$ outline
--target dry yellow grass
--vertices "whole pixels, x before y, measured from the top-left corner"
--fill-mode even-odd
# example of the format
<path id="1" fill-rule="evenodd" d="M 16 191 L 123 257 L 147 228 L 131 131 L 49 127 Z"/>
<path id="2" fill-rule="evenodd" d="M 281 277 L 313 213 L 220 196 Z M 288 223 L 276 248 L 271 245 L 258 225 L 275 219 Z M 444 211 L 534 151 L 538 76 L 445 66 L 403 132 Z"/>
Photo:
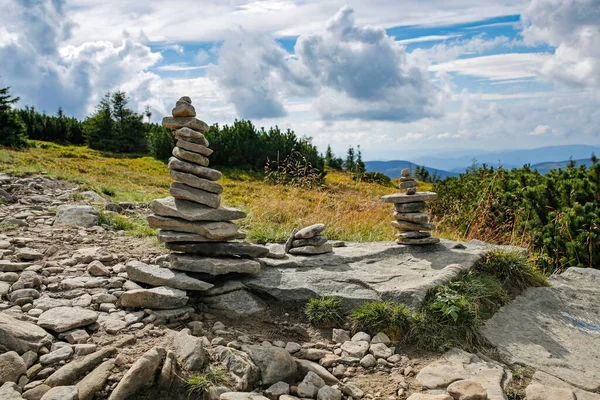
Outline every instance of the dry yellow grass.
<path id="1" fill-rule="evenodd" d="M 223 170 L 224 176 L 220 182 L 224 187 L 223 204 L 240 208 L 248 212 L 248 218 L 237 221 L 248 234 L 248 239 L 255 242 L 284 241 L 293 228 L 300 227 L 315 223 L 325 223 L 328 227 L 326 233 L 332 239 L 355 241 L 376 241 L 393 240 L 395 231 L 391 226 L 392 207 L 379 201 L 380 197 L 397 191 L 396 186 L 385 186 L 373 183 L 354 182 L 349 174 L 338 171 L 328 171 L 324 187 L 317 189 L 304 189 L 292 187 L 271 185 L 264 182 L 260 174 L 235 170 Z M 107 196 L 116 201 L 130 201 L 147 203 L 156 198 L 167 196 L 170 179 L 165 164 L 150 157 L 135 158 L 106 155 L 85 147 L 64 146 L 38 142 L 37 147 L 24 151 L 0 150 L 0 171 L 16 174 L 44 172 L 51 176 L 71 180 Z M 432 187 L 425 183 L 419 189 L 428 190 Z"/>

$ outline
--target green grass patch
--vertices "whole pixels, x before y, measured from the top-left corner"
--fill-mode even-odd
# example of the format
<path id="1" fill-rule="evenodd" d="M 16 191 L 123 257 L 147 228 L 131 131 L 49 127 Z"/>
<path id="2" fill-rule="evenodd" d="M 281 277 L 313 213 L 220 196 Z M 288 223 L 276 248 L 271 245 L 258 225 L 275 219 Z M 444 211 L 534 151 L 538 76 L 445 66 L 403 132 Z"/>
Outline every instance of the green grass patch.
<path id="1" fill-rule="evenodd" d="M 228 372 L 226 370 L 209 367 L 204 373 L 198 374 L 192 374 L 185 379 L 185 383 L 187 388 L 188 399 L 192 398 L 192 396 L 199 398 L 204 397 L 210 387 L 216 386 L 227 385 L 229 382 Z"/>
<path id="2" fill-rule="evenodd" d="M 382 332 L 393 340 L 401 340 L 403 333 L 410 327 L 411 312 L 407 306 L 389 301 L 373 301 L 364 303 L 349 314 L 354 329 L 358 331 L 363 331 L 373 335 Z"/>
<path id="3" fill-rule="evenodd" d="M 344 315 L 341 309 L 341 299 L 333 297 L 321 296 L 309 300 L 305 307 L 305 314 L 311 323 L 322 326 L 327 326 L 331 324 L 339 323 L 344 320 Z"/>
<path id="4" fill-rule="evenodd" d="M 114 212 L 101 210 L 99 213 L 99 225 L 111 230 L 118 231 L 125 231 L 125 234 L 132 236 L 141 237 L 155 236 L 158 232 L 157 230 L 150 228 L 145 218 L 140 216 L 128 217 Z"/>
<path id="5" fill-rule="evenodd" d="M 420 348 L 443 351 L 452 347 L 457 347 L 469 350 L 488 346 L 480 330 L 482 323 L 510 301 L 510 295 L 516 295 L 528 287 L 535 287 L 545 285 L 545 279 L 524 256 L 518 253 L 498 250 L 490 253 L 477 263 L 473 270 L 463 274 L 456 280 L 431 290 L 427 295 L 421 308 L 413 315 L 410 329 L 406 339 Z"/>
<path id="6" fill-rule="evenodd" d="M 481 273 L 487 275 L 497 278 L 504 287 L 511 291 L 516 290 L 521 291 L 528 287 L 537 287 L 546 285 L 546 278 L 542 273 L 535 269 L 534 265 L 530 263 L 524 255 L 516 252 L 496 250 L 487 254 L 484 259 L 478 262 L 475 269 Z"/>

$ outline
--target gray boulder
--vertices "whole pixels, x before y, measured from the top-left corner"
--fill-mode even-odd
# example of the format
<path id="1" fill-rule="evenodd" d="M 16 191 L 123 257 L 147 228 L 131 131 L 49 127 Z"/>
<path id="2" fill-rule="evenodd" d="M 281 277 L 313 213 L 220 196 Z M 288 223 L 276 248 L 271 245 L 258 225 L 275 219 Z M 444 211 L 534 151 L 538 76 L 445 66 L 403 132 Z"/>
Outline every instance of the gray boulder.
<path id="1" fill-rule="evenodd" d="M 288 383 L 284 382 L 277 382 L 265 390 L 265 393 L 268 398 L 272 400 L 277 400 L 281 397 L 279 396 L 288 395 L 290 390 L 290 386 Z"/>
<path id="2" fill-rule="evenodd" d="M 57 214 L 54 222 L 54 226 L 76 226 L 89 228 L 98 224 L 99 215 L 97 210 L 94 207 L 85 205 L 72 205 L 68 204 L 66 205 L 62 205 L 57 208 Z"/>
<path id="3" fill-rule="evenodd" d="M 79 396 L 79 400 L 93 400 L 95 394 L 102 390 L 107 381 L 110 374 L 115 365 L 114 360 L 108 360 L 101 364 L 83 378 L 77 385 Z"/>
<path id="4" fill-rule="evenodd" d="M 29 322 L 18 320 L 10 316 L 6 313 L 0 312 L 0 349 L 3 348 L 15 351 L 21 354 L 30 350 L 37 351 L 40 347 L 45 346 L 52 342 L 52 336 L 42 328 Z"/>
<path id="5" fill-rule="evenodd" d="M 80 327 L 84 327 L 93 323 L 98 319 L 98 314 L 97 312 L 79 307 L 57 307 L 46 311 L 39 316 L 38 321 L 38 325 L 59 333 L 71 330 Z"/>
<path id="6" fill-rule="evenodd" d="M 264 346 L 250 345 L 241 347 L 243 351 L 249 354 L 253 362 L 257 365 L 261 372 L 262 384 L 266 386 L 271 385 L 280 381 L 291 383 L 294 381 L 297 371 L 297 366 L 293 357 L 286 350 L 276 347 L 270 347 Z"/>
<path id="7" fill-rule="evenodd" d="M 27 367 L 25 363 L 21 357 L 14 351 L 11 351 L 6 353 L 0 354 L 0 384 L 4 384 L 6 382 L 18 382 L 19 378 L 27 371 Z"/>
<path id="8" fill-rule="evenodd" d="M 333 375 L 324 367 L 314 362 L 306 360 L 300 359 L 295 359 L 298 369 L 297 379 L 301 379 L 305 376 L 312 371 L 324 380 L 327 385 L 335 385 L 340 383 L 338 379 Z"/>
<path id="9" fill-rule="evenodd" d="M 223 346 L 218 346 L 215 350 L 216 357 L 223 367 L 227 369 L 233 379 L 235 389 L 241 391 L 252 390 L 259 381 L 260 379 L 260 370 L 253 362 L 249 355 L 241 351 L 231 348 Z"/>
<path id="10" fill-rule="evenodd" d="M 340 390 L 333 388 L 329 386 L 325 386 L 320 389 L 319 390 L 317 394 L 317 400 L 341 400 L 342 398 L 342 393 Z"/>
<path id="11" fill-rule="evenodd" d="M 124 307 L 148 308 L 157 309 L 174 309 L 182 307 L 187 304 L 188 298 L 185 291 L 178 289 L 162 286 L 150 289 L 137 289 L 128 291 L 122 294 L 119 300 L 121 306 Z"/>
<path id="12" fill-rule="evenodd" d="M 79 396 L 78 395 L 78 390 L 76 386 L 59 386 L 53 388 L 48 391 L 42 396 L 41 400 L 78 400 Z"/>
<path id="13" fill-rule="evenodd" d="M 19 388 L 15 383 L 11 382 L 5 382 L 0 388 L 0 399 L 5 400 L 24 400 L 20 393 Z"/>
<path id="14" fill-rule="evenodd" d="M 200 371 L 205 363 L 206 361 L 206 355 L 204 349 L 203 342 L 201 338 L 193 336 L 189 334 L 189 329 L 185 329 L 174 335 L 173 341 L 173 351 L 180 364 L 185 370 L 192 371 Z"/>
<path id="15" fill-rule="evenodd" d="M 159 347 L 155 347 L 145 353 L 130 367 L 109 397 L 109 400 L 124 400 L 144 387 L 148 387 L 153 385 L 156 372 L 160 366 L 165 353 L 164 349 Z"/>

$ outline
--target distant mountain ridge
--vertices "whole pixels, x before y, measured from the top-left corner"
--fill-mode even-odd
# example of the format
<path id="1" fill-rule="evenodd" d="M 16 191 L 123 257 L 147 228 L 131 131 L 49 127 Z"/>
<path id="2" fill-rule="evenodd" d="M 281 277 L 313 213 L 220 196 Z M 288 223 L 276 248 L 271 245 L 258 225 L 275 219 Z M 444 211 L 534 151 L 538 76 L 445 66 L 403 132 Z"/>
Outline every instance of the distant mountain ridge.
<path id="1" fill-rule="evenodd" d="M 476 161 L 478 165 L 484 164 L 496 167 L 501 166 L 508 169 L 520 168 L 529 163 L 532 169 L 537 169 L 540 173 L 545 174 L 554 169 L 560 168 L 565 169 L 572 158 L 577 166 L 581 165 L 592 166 L 590 159 L 593 152 L 600 157 L 600 147 L 585 145 L 566 145 L 564 146 L 553 146 L 534 149 L 517 150 L 491 153 L 478 153 L 474 150 L 473 156 L 463 156 L 453 157 L 449 154 L 448 158 L 442 158 L 441 155 L 420 157 L 412 161 L 404 160 L 376 161 L 365 161 L 366 169 L 370 172 L 381 172 L 393 179 L 401 176 L 401 170 L 408 167 L 414 172 L 417 166 L 424 166 L 432 176 L 435 172 L 442 179 L 448 177 L 457 176 L 462 173 Z"/>
<path id="2" fill-rule="evenodd" d="M 393 179 L 401 176 L 402 169 L 406 168 L 410 168 L 413 173 L 418 165 L 409 161 L 401 160 L 394 160 L 390 161 L 368 161 L 364 163 L 368 172 L 379 172 L 384 174 Z M 453 176 L 457 176 L 460 174 L 425 166 L 430 175 L 436 174 L 438 176 L 442 179 Z"/>
<path id="3" fill-rule="evenodd" d="M 484 163 L 490 166 L 497 166 L 501 165 L 506 168 L 520 168 L 527 163 L 532 165 L 570 159 L 579 160 L 589 159 L 592 153 L 600 156 L 600 147 L 588 145 L 564 145 L 562 146 L 551 146 L 533 149 L 513 150 L 490 152 L 479 151 L 473 150 L 472 154 L 467 155 L 462 151 L 460 156 L 453 156 L 451 152 L 421 157 L 408 161 L 418 165 L 424 165 L 428 167 L 456 173 L 464 172 L 472 164 L 475 159 L 478 164 Z"/>
<path id="4" fill-rule="evenodd" d="M 571 160 L 565 160 L 567 161 L 553 162 L 547 162 L 536 164 L 531 166 L 532 169 L 535 169 L 542 174 L 545 174 L 551 171 L 559 168 L 566 169 Z M 588 157 L 588 159 L 573 160 L 573 161 L 577 167 L 584 165 L 588 168 L 593 165 L 592 161 Z"/>

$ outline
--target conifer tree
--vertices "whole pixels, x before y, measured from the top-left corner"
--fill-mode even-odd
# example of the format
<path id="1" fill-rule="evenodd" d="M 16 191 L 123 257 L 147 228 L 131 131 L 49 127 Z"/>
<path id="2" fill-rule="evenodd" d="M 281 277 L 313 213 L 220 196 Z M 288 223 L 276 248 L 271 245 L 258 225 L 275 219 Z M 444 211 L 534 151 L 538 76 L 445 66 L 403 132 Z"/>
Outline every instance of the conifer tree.
<path id="1" fill-rule="evenodd" d="M 357 154 L 355 162 L 354 171 L 355 173 L 360 174 L 364 174 L 366 171 L 366 167 L 362 159 L 362 151 L 361 153 L 360 145 L 358 145 L 357 148 Z"/>
<path id="2" fill-rule="evenodd" d="M 349 172 L 353 172 L 355 168 L 355 154 L 353 146 L 349 147 L 344 165 L 345 170 Z"/>
<path id="3" fill-rule="evenodd" d="M 331 165 L 334 158 L 334 156 L 332 152 L 330 144 L 329 146 L 328 144 L 325 156 L 325 166 L 328 167 L 332 167 L 332 165 Z"/>
<path id="4" fill-rule="evenodd" d="M 16 103 L 19 99 L 18 97 L 12 98 L 9 93 L 9 87 L 4 88 L 0 88 L 0 145 L 9 147 L 20 148 L 27 146 L 26 128 L 18 113 L 12 109 L 12 104 Z"/>
<path id="5" fill-rule="evenodd" d="M 143 116 L 128 108 L 128 99 L 125 93 L 119 91 L 113 94 L 107 93 L 96 108 L 95 113 L 88 117 L 84 123 L 84 127 L 89 147 L 99 150 L 112 152 L 129 153 L 138 153 L 143 154 L 147 152 L 148 148 L 146 127 L 142 121 Z"/>

